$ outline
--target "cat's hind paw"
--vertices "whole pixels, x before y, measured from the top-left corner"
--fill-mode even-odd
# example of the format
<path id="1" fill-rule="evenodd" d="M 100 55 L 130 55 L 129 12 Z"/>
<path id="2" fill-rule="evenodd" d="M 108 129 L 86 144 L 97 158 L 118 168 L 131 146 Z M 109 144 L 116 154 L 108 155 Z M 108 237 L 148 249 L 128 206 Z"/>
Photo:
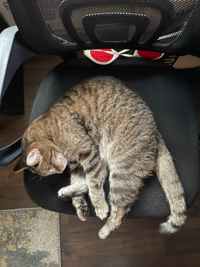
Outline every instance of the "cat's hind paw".
<path id="1" fill-rule="evenodd" d="M 99 238 L 101 239 L 105 239 L 110 236 L 113 232 L 113 230 L 112 229 L 108 229 L 110 228 L 106 225 L 105 225 L 100 229 L 99 234 Z"/>
<path id="2" fill-rule="evenodd" d="M 179 229 L 178 225 L 177 227 L 172 226 L 169 222 L 166 222 L 159 225 L 159 232 L 164 235 L 167 234 L 171 234 L 177 232 Z"/>

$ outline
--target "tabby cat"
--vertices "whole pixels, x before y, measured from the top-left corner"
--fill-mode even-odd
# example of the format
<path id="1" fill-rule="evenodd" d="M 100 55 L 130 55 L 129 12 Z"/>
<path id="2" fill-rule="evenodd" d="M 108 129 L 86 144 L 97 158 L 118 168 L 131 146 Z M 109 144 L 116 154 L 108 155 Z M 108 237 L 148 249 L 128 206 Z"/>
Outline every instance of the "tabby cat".
<path id="1" fill-rule="evenodd" d="M 120 226 L 121 222 L 126 216 L 137 197 L 146 177 L 152 176 L 152 172 L 155 171 L 170 205 L 171 214 L 166 222 L 160 225 L 160 233 L 174 233 L 184 224 L 186 217 L 186 206 L 182 186 L 177 174 L 170 154 L 156 126 L 152 113 L 145 102 L 136 93 L 129 89 L 122 82 L 110 77 L 96 77 L 72 88 L 55 104 L 45 113 L 32 122 L 26 131 L 22 140 L 22 156 L 14 171 L 19 171 L 26 168 L 44 177 L 56 173 L 62 173 L 68 164 L 71 171 L 71 185 L 60 189 L 57 195 L 63 199 L 72 198 L 72 202 L 77 211 L 78 216 L 83 222 L 88 216 L 88 209 L 85 194 L 89 194 L 97 216 L 102 220 L 108 216 L 109 207 L 105 199 L 103 187 L 107 174 L 109 173 L 110 192 L 109 193 L 110 215 L 106 223 L 99 232 L 99 238 L 104 239 Z"/>

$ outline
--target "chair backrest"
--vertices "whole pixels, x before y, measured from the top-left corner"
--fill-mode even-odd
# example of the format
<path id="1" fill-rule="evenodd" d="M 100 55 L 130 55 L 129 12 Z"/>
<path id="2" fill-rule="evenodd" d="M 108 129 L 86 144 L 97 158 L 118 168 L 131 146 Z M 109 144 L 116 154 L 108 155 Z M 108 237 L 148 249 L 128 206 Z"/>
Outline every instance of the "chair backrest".
<path id="1" fill-rule="evenodd" d="M 124 48 L 148 50 L 156 51 L 180 55 L 189 54 L 200 56 L 200 0 L 8 0 L 9 5 L 20 32 L 27 43 L 35 50 L 44 54 L 56 54 L 63 57 L 70 51 L 97 48 Z"/>

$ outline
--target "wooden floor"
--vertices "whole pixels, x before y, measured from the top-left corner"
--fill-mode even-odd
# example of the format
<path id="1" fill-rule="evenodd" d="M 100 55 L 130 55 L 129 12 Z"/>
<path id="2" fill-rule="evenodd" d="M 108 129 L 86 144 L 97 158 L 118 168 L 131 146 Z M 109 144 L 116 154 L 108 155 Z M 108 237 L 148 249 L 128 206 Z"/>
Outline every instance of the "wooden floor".
<path id="1" fill-rule="evenodd" d="M 81 222 L 76 216 L 61 215 L 61 237 L 62 259 L 62 267 L 149 267 L 153 266 L 158 267 L 195 267 L 200 266 L 200 194 L 196 201 L 192 207 L 188 212 L 188 218 L 186 223 L 182 229 L 178 233 L 168 236 L 161 236 L 158 232 L 158 225 L 165 219 L 129 219 L 125 220 L 119 230 L 107 240 L 100 240 L 97 235 L 98 231 L 104 223 L 96 218 L 89 218 L 87 222 Z M 37 90 L 43 78 L 53 66 L 57 65 L 61 61 L 58 57 L 42 56 L 38 56 L 24 64 L 25 104 L 25 108 L 26 112 L 25 116 L 18 116 L 0 117 L 0 147 L 3 147 L 21 136 L 26 128 L 28 124 L 32 104 Z M 22 174 L 14 174 L 12 170 L 16 162 L 14 162 L 7 167 L 0 169 L 0 209 L 10 209 L 36 206 L 29 198 L 26 193 L 23 186 L 23 178 Z M 197 113 L 199 128 L 200 130 L 200 90 L 200 86 L 194 83 L 191 86 Z"/>

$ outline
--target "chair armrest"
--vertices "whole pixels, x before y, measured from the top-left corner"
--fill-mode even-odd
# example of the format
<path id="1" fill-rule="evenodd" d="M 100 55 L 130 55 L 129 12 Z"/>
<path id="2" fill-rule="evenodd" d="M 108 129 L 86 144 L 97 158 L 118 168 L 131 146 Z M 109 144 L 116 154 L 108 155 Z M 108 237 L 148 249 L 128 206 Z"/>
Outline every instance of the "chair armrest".
<path id="1" fill-rule="evenodd" d="M 21 153 L 21 141 L 22 137 L 20 137 L 20 138 L 11 144 L 1 149 L 0 150 L 0 167 L 4 167 L 8 165 L 16 159 Z"/>
<path id="2" fill-rule="evenodd" d="M 5 94 L 6 90 L 16 71 L 20 66 L 23 63 L 30 58 L 36 55 L 37 53 L 27 46 L 25 42 L 19 34 L 17 26 L 13 26 L 6 29 L 0 34 L 0 105 L 4 94 Z"/>
<path id="3" fill-rule="evenodd" d="M 14 75 L 17 70 L 21 65 L 23 63 L 30 58 L 34 57 L 37 53 L 30 48 L 28 46 L 19 34 L 17 26 L 13 26 L 8 28 L 1 32 L 0 37 L 0 104 L 8 86 Z M 22 137 L 17 140 L 11 144 L 4 148 L 0 149 L 0 167 L 6 166 L 16 159 L 21 153 L 21 141 Z"/>

